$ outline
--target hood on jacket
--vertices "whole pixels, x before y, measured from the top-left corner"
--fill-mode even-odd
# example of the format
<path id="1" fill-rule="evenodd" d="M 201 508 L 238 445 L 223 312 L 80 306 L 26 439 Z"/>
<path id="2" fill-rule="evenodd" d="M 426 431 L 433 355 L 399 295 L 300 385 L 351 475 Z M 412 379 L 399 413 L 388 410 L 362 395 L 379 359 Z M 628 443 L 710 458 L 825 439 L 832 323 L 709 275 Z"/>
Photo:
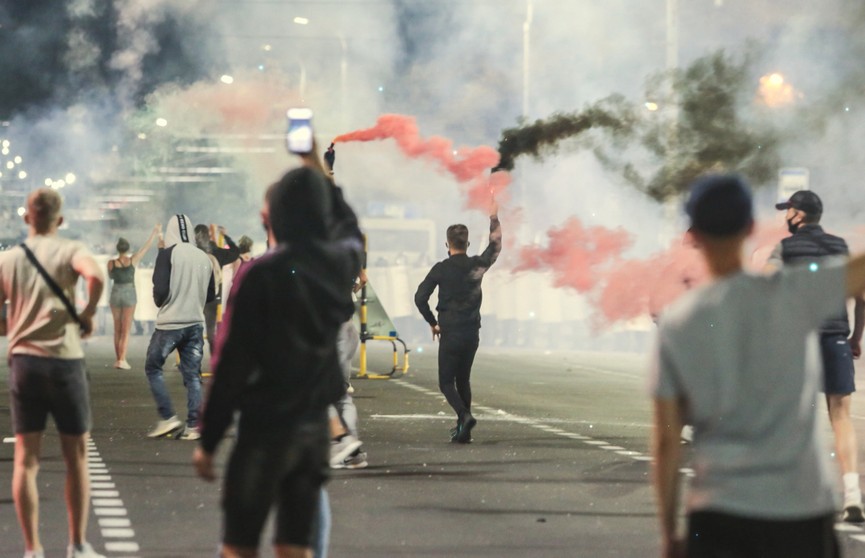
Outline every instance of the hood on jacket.
<path id="1" fill-rule="evenodd" d="M 167 248 L 179 243 L 189 243 L 193 237 L 193 226 L 188 216 L 181 214 L 177 214 L 172 216 L 166 226 L 166 230 L 164 236 L 164 245 Z"/>
<path id="2" fill-rule="evenodd" d="M 332 205 L 331 185 L 321 173 L 308 167 L 301 167 L 290 171 L 268 189 L 265 199 L 268 205 L 270 222 L 274 235 L 279 243 L 298 244 L 331 240 L 332 233 Z"/>

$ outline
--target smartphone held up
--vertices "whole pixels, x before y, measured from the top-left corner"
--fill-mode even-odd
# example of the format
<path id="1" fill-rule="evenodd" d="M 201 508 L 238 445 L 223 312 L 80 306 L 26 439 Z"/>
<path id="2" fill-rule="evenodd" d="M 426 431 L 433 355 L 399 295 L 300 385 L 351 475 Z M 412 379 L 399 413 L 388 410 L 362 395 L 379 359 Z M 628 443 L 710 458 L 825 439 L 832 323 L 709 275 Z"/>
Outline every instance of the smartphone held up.
<path id="1" fill-rule="evenodd" d="M 311 153 L 313 148 L 312 110 L 307 108 L 292 108 L 287 111 L 288 128 L 286 134 L 286 142 L 288 151 L 292 153 L 301 155 Z"/>

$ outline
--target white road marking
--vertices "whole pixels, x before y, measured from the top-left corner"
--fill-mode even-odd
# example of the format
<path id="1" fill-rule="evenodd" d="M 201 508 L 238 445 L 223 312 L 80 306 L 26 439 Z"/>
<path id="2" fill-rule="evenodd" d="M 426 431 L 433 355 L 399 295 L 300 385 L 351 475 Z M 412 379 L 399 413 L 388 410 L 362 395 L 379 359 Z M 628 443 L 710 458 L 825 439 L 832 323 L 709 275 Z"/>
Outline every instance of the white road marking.
<path id="1" fill-rule="evenodd" d="M 531 418 L 512 414 L 503 410 L 475 404 L 472 408 L 476 411 L 483 411 L 491 416 L 484 416 L 484 420 L 495 421 L 504 421 L 527 425 L 549 433 L 580 441 L 606 451 L 610 451 L 622 456 L 631 458 L 637 461 L 651 461 L 652 458 L 637 451 L 628 450 L 623 447 L 614 445 L 602 440 L 597 440 L 587 436 L 566 431 L 545 423 L 551 422 L 562 423 L 574 423 L 574 421 L 564 421 L 553 419 L 546 419 L 542 422 Z M 375 414 L 370 417 L 376 419 L 417 420 L 449 420 L 453 417 L 448 415 L 412 414 L 395 415 Z M 401 379 L 396 379 L 392 382 L 405 387 L 438 398 L 440 394 Z M 612 371 L 611 375 L 628 376 L 625 374 L 618 374 Z M 601 371 L 596 369 L 583 368 L 589 371 Z"/>
<path id="2" fill-rule="evenodd" d="M 138 543 L 134 541 L 135 533 L 131 526 L 131 521 L 126 517 L 128 513 L 106 465 L 100 455 L 94 441 L 89 438 L 88 443 L 88 466 L 92 483 L 91 498 L 92 510 L 97 519 L 102 539 L 112 539 L 105 542 L 105 551 L 108 556 L 116 556 L 120 554 L 135 553 L 140 551 Z"/>

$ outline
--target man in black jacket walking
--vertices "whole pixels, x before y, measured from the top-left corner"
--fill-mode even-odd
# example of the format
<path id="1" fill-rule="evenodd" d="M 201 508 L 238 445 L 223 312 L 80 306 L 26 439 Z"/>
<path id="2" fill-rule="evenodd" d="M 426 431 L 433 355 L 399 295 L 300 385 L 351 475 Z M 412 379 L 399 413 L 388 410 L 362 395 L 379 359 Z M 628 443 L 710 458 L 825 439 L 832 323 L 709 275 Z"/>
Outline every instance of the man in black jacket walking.
<path id="1" fill-rule="evenodd" d="M 436 263 L 418 287 L 415 296 L 415 303 L 424 318 L 431 327 L 433 339 L 440 338 L 438 359 L 439 389 L 457 414 L 457 426 L 452 431 L 451 441 L 462 443 L 471 442 L 471 431 L 477 422 L 471 412 L 471 395 L 470 373 L 479 342 L 479 330 L 481 326 L 480 308 L 482 300 L 481 284 L 484 274 L 496 261 L 500 253 L 502 244 L 501 227 L 495 204 L 491 210 L 489 244 L 481 255 L 470 257 L 466 254 L 469 244 L 467 227 L 461 224 L 451 225 L 447 230 L 448 259 Z M 438 321 L 429 307 L 429 298 L 438 286 Z"/>
<path id="2" fill-rule="evenodd" d="M 830 420 L 835 436 L 836 455 L 843 475 L 844 493 L 843 516 L 844 521 L 855 523 L 865 523 L 857 462 L 857 441 L 850 414 L 851 395 L 855 390 L 853 360 L 861 356 L 861 342 L 865 312 L 865 304 L 861 295 L 855 298 L 854 317 L 854 328 L 851 335 L 847 311 L 825 322 L 819 332 L 824 374 L 824 389 Z M 849 251 L 846 243 L 842 238 L 826 233 L 819 224 L 823 210 L 823 204 L 818 195 L 811 191 L 802 190 L 793 194 L 788 201 L 776 204 L 776 209 L 786 211 L 785 217 L 791 236 L 782 240 L 770 257 L 767 268 L 774 269 L 784 265 L 803 265 L 818 266 L 822 259 L 831 256 L 848 257 Z"/>

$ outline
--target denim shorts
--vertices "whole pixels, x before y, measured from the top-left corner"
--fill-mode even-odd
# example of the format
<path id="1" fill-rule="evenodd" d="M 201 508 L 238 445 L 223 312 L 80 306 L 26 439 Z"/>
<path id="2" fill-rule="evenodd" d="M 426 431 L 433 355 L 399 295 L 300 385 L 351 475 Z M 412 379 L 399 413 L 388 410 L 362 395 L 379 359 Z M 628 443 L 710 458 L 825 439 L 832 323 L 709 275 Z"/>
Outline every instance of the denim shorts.
<path id="1" fill-rule="evenodd" d="M 89 388 L 89 381 L 83 359 L 61 359 L 15 354 L 10 357 L 10 368 L 9 383 L 13 429 L 16 434 L 21 434 L 45 431 L 48 414 L 52 415 L 59 433 L 69 435 L 82 435 L 91 429 L 91 418 Z"/>
<path id="2" fill-rule="evenodd" d="M 825 394 L 846 395 L 855 392 L 854 375 L 855 371 L 851 347 L 846 335 L 840 334 L 826 334 L 821 336 L 821 352 L 824 371 L 824 390 Z"/>
<path id="3" fill-rule="evenodd" d="M 112 307 L 123 308 L 136 306 L 137 302 L 137 298 L 136 289 L 134 283 L 115 283 L 113 284 L 109 299 L 109 305 Z"/>

